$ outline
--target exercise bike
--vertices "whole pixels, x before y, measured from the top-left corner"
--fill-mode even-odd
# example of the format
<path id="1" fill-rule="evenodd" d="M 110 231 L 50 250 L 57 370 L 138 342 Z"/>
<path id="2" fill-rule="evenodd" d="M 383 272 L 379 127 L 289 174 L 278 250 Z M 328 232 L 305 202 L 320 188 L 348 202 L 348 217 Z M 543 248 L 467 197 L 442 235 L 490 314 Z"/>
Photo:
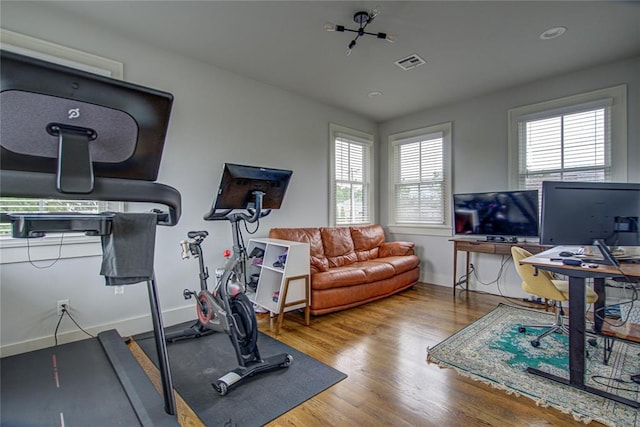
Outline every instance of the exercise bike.
<path id="1" fill-rule="evenodd" d="M 262 359 L 257 345 L 258 335 L 258 326 L 253 305 L 244 292 L 244 259 L 246 255 L 239 233 L 238 225 L 240 221 L 254 222 L 267 215 L 268 211 L 261 212 L 259 210 L 250 212 L 251 216 L 241 213 L 226 212 L 213 219 L 225 219 L 231 221 L 234 231 L 234 247 L 233 256 L 226 261 L 224 271 L 213 289 L 209 291 L 207 281 L 209 274 L 203 260 L 202 243 L 208 235 L 208 231 L 190 231 L 187 235 L 190 240 L 181 241 L 183 260 L 193 255 L 199 263 L 200 292 L 185 289 L 182 294 L 186 300 L 196 296 L 196 307 L 198 319 L 190 328 L 173 333 L 166 334 L 166 340 L 171 343 L 183 339 L 200 337 L 215 332 L 222 332 L 229 335 L 239 366 L 216 380 L 211 384 L 220 395 L 225 396 L 229 389 L 245 379 L 260 373 L 290 366 L 294 357 L 285 353 L 279 354 Z"/>

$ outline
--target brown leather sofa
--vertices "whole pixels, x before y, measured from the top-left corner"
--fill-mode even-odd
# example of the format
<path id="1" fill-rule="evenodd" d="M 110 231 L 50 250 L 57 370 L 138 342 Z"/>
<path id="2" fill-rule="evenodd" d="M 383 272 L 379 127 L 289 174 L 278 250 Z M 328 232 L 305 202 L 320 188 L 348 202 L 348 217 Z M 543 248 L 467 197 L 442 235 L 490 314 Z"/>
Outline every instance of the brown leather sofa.
<path id="1" fill-rule="evenodd" d="M 414 244 L 410 242 L 386 242 L 384 231 L 380 225 L 369 225 L 365 226 L 308 228 L 274 228 L 270 230 L 269 237 L 279 239 L 310 243 L 311 299 L 311 314 L 320 315 L 350 308 L 391 295 L 413 286 L 420 278 L 419 259 L 414 253 Z"/>

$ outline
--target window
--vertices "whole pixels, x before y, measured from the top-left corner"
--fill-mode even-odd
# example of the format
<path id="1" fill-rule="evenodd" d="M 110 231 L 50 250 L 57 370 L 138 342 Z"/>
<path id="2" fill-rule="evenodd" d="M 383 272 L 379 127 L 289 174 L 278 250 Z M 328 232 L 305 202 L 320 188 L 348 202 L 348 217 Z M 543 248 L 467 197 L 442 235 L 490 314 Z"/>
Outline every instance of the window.
<path id="1" fill-rule="evenodd" d="M 330 224 L 335 226 L 355 224 L 365 224 L 373 222 L 373 136 L 369 134 L 330 124 L 331 145 Z"/>
<path id="2" fill-rule="evenodd" d="M 439 235 L 451 235 L 450 205 L 451 177 L 451 123 L 438 125 L 390 136 L 390 185 L 389 189 L 390 199 L 390 218 L 392 227 L 415 228 L 414 233 L 425 233 Z"/>
<path id="3" fill-rule="evenodd" d="M 509 110 L 510 133 L 509 137 L 511 179 L 512 188 L 540 190 L 543 180 L 560 181 L 626 181 L 626 86 L 622 85 L 585 94 Z"/>
<path id="4" fill-rule="evenodd" d="M 112 203 L 96 201 L 62 200 L 28 199 L 30 198 L 14 198 L 0 197 L 0 213 L 37 212 L 67 212 L 96 213 L 108 210 L 122 210 L 118 203 Z M 4 238 L 11 237 L 11 223 L 0 223 L 0 238 Z"/>
<path id="5" fill-rule="evenodd" d="M 3 49 L 25 55 L 103 75 L 121 79 L 123 75 L 123 64 L 119 62 L 41 40 L 3 29 L 0 29 Z M 73 200 L 51 200 L 4 198 L 0 198 L 0 213 L 23 211 L 40 212 L 69 211 L 86 213 L 93 212 L 123 210 L 125 204 L 118 202 L 79 201 Z M 27 239 L 11 239 L 11 225 L 7 223 L 0 223 L 0 248 L 2 248 L 2 263 L 25 261 L 24 252 L 16 250 L 26 246 L 36 247 L 40 246 L 94 243 L 100 240 L 95 238 L 67 236 L 62 239 L 56 236 L 34 239 L 30 242 L 26 242 Z M 82 249 L 74 248 L 67 248 L 60 256 L 65 257 L 99 254 L 101 250 L 88 249 L 84 244 Z M 51 251 L 37 251 L 29 255 L 35 260 L 59 256 L 58 250 Z"/>

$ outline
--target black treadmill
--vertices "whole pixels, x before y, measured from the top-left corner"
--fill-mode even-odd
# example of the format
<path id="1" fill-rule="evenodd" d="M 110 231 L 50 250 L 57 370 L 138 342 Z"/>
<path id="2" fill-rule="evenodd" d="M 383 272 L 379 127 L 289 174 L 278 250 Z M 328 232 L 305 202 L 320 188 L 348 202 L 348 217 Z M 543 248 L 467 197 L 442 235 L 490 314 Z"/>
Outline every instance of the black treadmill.
<path id="1" fill-rule="evenodd" d="M 178 222 L 181 212 L 181 196 L 176 189 L 156 182 L 173 101 L 171 94 L 5 51 L 0 51 L 0 196 L 45 199 L 91 200 L 153 203 L 165 206 L 167 210 L 153 209 L 157 225 L 173 226 Z M 98 337 L 0 359 L 0 401 L 2 426 L 23 425 L 177 425 L 175 402 L 155 275 L 146 279 L 163 392 L 159 394 L 115 329 L 103 332 Z M 97 214 L 12 212 L 1 214 L 0 221 L 12 223 L 13 238 L 40 237 L 48 233 L 81 232 L 94 236 L 110 236 L 113 232 L 112 224 L 118 213 L 108 212 Z"/>

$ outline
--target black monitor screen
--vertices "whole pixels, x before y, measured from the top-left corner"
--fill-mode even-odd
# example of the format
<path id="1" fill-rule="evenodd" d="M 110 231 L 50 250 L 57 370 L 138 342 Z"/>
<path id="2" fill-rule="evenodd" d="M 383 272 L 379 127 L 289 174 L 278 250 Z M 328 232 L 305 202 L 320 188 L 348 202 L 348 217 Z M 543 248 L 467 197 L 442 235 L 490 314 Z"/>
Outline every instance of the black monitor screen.
<path id="1" fill-rule="evenodd" d="M 82 135 L 88 145 L 87 163 L 92 163 L 93 173 L 97 177 L 123 178 L 153 181 L 157 179 L 173 101 L 172 94 L 25 56 L 1 50 L 0 119 L 1 165 L 3 170 L 56 173 L 58 169 L 59 145 L 61 129 L 70 134 Z M 84 165 L 71 165 L 70 170 Z"/>
<path id="2" fill-rule="evenodd" d="M 525 237 L 538 237 L 538 190 L 526 190 L 524 191 L 514 191 L 479 193 L 457 194 L 453 195 L 454 205 L 454 217 L 455 235 L 473 235 Z"/>
<path id="3" fill-rule="evenodd" d="M 550 245 L 591 245 L 600 240 L 609 246 L 640 246 L 640 237 L 638 223 L 640 216 L 640 183 L 563 182 L 544 181 L 542 188 L 541 244 Z"/>
<path id="4" fill-rule="evenodd" d="M 281 205 L 293 171 L 254 166 L 250 166 L 226 163 L 224 167 L 215 202 L 212 208 L 212 212 L 219 210 L 255 208 L 256 201 L 254 192 L 259 191 L 263 193 L 261 209 L 279 209 Z"/>

